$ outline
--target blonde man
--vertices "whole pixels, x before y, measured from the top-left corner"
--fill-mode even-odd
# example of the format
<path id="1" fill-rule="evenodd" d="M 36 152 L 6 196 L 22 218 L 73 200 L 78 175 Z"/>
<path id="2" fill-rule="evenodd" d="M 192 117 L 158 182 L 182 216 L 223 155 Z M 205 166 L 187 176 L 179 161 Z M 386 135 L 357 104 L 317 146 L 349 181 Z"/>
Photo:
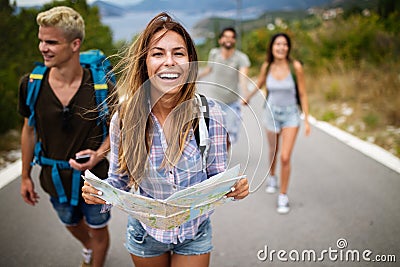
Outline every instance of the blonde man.
<path id="1" fill-rule="evenodd" d="M 97 112 L 86 112 L 96 109 L 96 103 L 92 75 L 89 69 L 83 68 L 80 64 L 79 58 L 81 45 L 85 36 L 85 25 L 81 15 L 71 8 L 60 6 L 41 13 L 37 16 L 39 48 L 43 58 L 46 71 L 42 79 L 39 95 L 33 113 L 26 101 L 28 93 L 28 83 L 33 81 L 28 74 L 21 79 L 19 94 L 19 112 L 24 118 L 21 140 L 22 156 L 22 169 L 21 194 L 25 202 L 31 205 L 38 203 L 39 198 L 38 194 L 34 189 L 34 183 L 31 177 L 31 163 L 34 156 L 34 150 L 36 139 L 41 142 L 41 157 L 54 161 L 66 163 L 67 167 L 54 166 L 43 161 L 40 176 L 40 183 L 44 191 L 50 195 L 50 200 L 61 221 L 72 235 L 83 245 L 83 258 L 82 266 L 103 266 L 109 245 L 109 235 L 107 225 L 110 218 L 110 213 L 100 213 L 101 205 L 88 205 L 82 200 L 80 188 L 74 191 L 73 175 L 88 169 L 96 173 L 99 177 L 106 178 L 109 164 L 105 157 L 109 147 L 109 138 L 102 139 L 102 127 L 96 123 Z M 74 159 L 83 155 L 87 155 L 87 161 L 82 163 Z M 34 117 L 35 127 L 30 122 L 30 117 Z M 59 184 L 54 180 L 55 175 L 59 180 Z M 72 202 L 74 195 L 78 201 Z M 60 197 L 63 192 L 66 198 Z M 58 176 L 53 173 L 58 170 Z"/>

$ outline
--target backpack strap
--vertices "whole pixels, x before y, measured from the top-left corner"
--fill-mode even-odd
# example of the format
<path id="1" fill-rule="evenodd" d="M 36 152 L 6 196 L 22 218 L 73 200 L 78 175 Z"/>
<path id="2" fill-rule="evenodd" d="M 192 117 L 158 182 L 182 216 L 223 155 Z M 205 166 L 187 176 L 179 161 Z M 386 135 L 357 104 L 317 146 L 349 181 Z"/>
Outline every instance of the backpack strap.
<path id="1" fill-rule="evenodd" d="M 99 114 L 97 121 L 97 125 L 102 124 L 103 132 L 103 141 L 107 136 L 108 132 L 107 121 L 107 117 L 109 113 L 109 111 L 106 99 L 107 99 L 108 87 L 107 83 L 101 83 L 101 81 L 99 81 L 99 73 L 100 71 L 93 68 L 91 68 L 92 76 L 93 76 L 95 93 L 96 102 Z"/>
<path id="2" fill-rule="evenodd" d="M 98 109 L 99 115 L 97 121 L 97 125 L 102 124 L 103 132 L 103 140 L 105 139 L 108 133 L 108 128 L 106 123 L 109 112 L 108 106 L 106 101 L 108 92 L 108 87 L 107 82 L 108 72 L 111 71 L 111 65 L 104 55 L 102 51 L 96 49 L 85 51 L 80 53 L 80 64 L 84 67 L 90 69 L 92 76 L 94 84 L 96 103 Z M 115 76 L 111 74 L 110 80 L 115 83 Z"/>
<path id="3" fill-rule="evenodd" d="M 266 79 L 267 79 L 270 68 L 271 63 L 268 63 L 266 70 Z M 265 84 L 266 88 L 266 97 L 265 95 L 266 99 L 268 99 L 269 93 L 267 86 Z"/>
<path id="4" fill-rule="evenodd" d="M 209 146 L 209 139 L 208 141 L 209 133 L 209 108 L 207 100 L 205 96 L 197 93 L 195 95 L 199 106 L 200 112 L 199 120 L 198 118 L 195 122 L 197 125 L 194 130 L 195 134 L 196 142 L 199 148 L 201 154 L 202 160 L 202 165 L 204 170 L 206 166 L 206 163 Z"/>
<path id="5" fill-rule="evenodd" d="M 301 110 L 301 103 L 299 95 L 297 79 L 296 72 L 294 68 L 293 61 L 290 61 L 289 63 L 290 71 L 294 81 L 295 85 L 296 100 L 298 105 L 300 108 Z"/>
<path id="6" fill-rule="evenodd" d="M 70 204 L 73 206 L 77 206 L 79 201 L 80 187 L 80 178 L 81 172 L 71 167 L 68 161 L 58 160 L 53 159 L 49 158 L 43 156 L 41 142 L 37 142 L 35 145 L 34 154 L 34 160 L 33 164 L 38 164 L 43 167 L 44 165 L 52 167 L 52 180 L 57 193 L 58 199 L 60 203 L 66 203 L 68 200 L 64 190 L 59 172 L 59 170 L 68 169 L 72 169 L 73 171 L 72 176 L 72 180 L 71 197 Z"/>
<path id="7" fill-rule="evenodd" d="M 33 70 L 29 76 L 29 78 L 27 86 L 27 92 L 26 105 L 29 107 L 30 111 L 30 115 L 28 119 L 28 125 L 32 127 L 35 127 L 36 122 L 35 121 L 35 107 L 36 103 L 39 93 L 41 85 L 42 80 L 47 69 L 45 65 L 41 63 L 37 63 L 35 68 Z"/>

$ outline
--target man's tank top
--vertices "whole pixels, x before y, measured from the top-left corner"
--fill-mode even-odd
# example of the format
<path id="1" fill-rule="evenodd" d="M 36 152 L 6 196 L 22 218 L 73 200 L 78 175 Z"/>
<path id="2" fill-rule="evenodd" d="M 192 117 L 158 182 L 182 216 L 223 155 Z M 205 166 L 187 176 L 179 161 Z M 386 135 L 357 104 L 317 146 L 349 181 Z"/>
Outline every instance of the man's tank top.
<path id="1" fill-rule="evenodd" d="M 290 72 L 285 79 L 281 80 L 275 79 L 270 72 L 267 76 L 266 85 L 268 92 L 268 104 L 276 106 L 287 106 L 296 105 L 297 101 L 296 100 L 296 94 L 295 83 Z"/>

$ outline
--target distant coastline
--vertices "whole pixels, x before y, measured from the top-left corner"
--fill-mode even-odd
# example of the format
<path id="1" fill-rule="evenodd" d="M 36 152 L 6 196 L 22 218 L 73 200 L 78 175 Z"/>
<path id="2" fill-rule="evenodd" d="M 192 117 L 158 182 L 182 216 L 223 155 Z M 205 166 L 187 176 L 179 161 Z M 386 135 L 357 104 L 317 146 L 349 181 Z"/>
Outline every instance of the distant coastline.
<path id="1" fill-rule="evenodd" d="M 103 23 L 111 28 L 113 32 L 113 37 L 114 41 L 123 40 L 130 41 L 133 37 L 144 29 L 150 19 L 161 11 L 129 11 L 120 16 L 106 16 L 102 18 L 102 23 Z M 166 11 L 173 16 L 177 20 L 186 28 L 195 40 L 202 40 L 201 36 L 194 36 L 194 28 L 196 24 L 205 19 L 212 17 L 219 17 L 223 18 L 236 19 L 236 10 L 229 10 L 222 12 L 192 13 L 194 12 L 174 11 Z M 250 19 L 255 18 L 260 14 L 255 12 L 243 13 L 240 19 Z"/>

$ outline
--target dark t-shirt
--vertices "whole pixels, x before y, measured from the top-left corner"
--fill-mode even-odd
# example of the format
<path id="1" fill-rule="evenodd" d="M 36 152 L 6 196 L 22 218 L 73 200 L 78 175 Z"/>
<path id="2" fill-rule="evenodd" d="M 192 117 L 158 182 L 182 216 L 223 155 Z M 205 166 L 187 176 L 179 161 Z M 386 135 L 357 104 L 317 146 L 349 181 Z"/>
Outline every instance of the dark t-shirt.
<path id="1" fill-rule="evenodd" d="M 80 87 L 69 103 L 67 107 L 64 107 L 52 90 L 48 81 L 48 70 L 44 75 L 35 108 L 36 129 L 38 137 L 42 144 L 44 156 L 53 159 L 67 161 L 75 156 L 75 153 L 85 149 L 97 150 L 102 143 L 102 136 L 103 134 L 102 125 L 97 122 L 98 114 L 96 107 L 95 93 L 91 73 L 89 69 L 84 69 L 84 73 Z M 40 177 L 40 182 L 43 189 L 52 196 L 58 197 L 51 176 L 52 166 L 42 166 Z M 29 117 L 31 112 L 26 103 L 28 74 L 22 78 L 19 89 L 19 113 L 24 117 Z M 72 170 L 59 170 L 63 186 L 66 194 L 69 199 L 71 195 L 72 175 Z M 107 178 L 108 166 L 108 162 L 105 158 L 95 166 L 91 171 L 102 179 Z M 109 84 L 109 93 L 114 90 L 113 84 Z M 109 107 L 113 106 L 110 100 Z M 83 178 L 80 183 L 83 184 Z"/>

